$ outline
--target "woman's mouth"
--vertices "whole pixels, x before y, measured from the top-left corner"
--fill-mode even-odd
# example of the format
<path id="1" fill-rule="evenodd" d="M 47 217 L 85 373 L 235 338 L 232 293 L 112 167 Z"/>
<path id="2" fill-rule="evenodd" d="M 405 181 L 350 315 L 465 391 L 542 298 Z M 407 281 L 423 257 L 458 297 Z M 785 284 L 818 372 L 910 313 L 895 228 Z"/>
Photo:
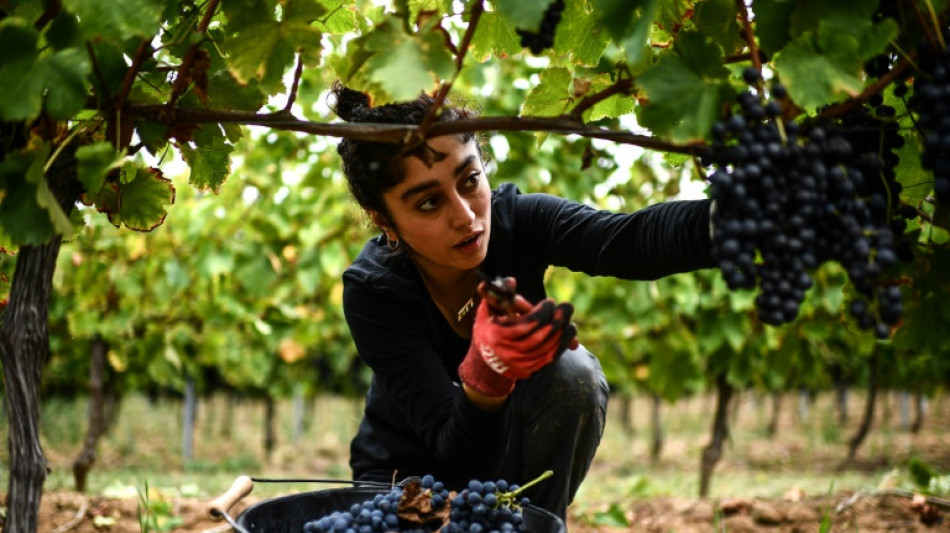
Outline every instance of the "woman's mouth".
<path id="1" fill-rule="evenodd" d="M 456 244 L 454 248 L 466 253 L 472 253 L 477 251 L 480 247 L 480 240 L 484 232 L 480 231 L 473 234 Z"/>

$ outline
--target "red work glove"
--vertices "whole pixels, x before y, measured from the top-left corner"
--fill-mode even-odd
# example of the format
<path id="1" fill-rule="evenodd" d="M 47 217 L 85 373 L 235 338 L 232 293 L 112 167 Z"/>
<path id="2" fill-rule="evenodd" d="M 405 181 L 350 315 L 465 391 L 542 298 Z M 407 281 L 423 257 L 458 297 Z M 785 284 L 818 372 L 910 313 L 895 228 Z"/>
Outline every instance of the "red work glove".
<path id="1" fill-rule="evenodd" d="M 526 378 L 552 361 L 571 344 L 576 334 L 576 328 L 570 321 L 574 308 L 568 303 L 557 304 L 549 298 L 533 306 L 520 296 L 515 296 L 512 306 L 516 315 L 494 316 L 487 299 L 483 298 L 478 307 L 469 351 L 459 368 L 459 375 L 463 382 L 474 390 L 487 396 L 506 396 L 512 392 L 516 380 Z"/>

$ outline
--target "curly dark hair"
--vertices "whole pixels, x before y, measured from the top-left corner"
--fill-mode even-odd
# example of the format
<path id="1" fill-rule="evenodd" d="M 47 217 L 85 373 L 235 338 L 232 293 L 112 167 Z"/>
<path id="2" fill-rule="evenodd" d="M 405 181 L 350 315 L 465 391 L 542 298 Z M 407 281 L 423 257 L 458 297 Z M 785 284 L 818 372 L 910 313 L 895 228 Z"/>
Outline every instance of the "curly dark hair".
<path id="1" fill-rule="evenodd" d="M 403 159 L 418 152 L 406 152 L 406 147 L 400 144 L 357 140 L 344 138 L 339 142 L 337 150 L 342 159 L 344 172 L 350 192 L 363 209 L 375 211 L 390 219 L 389 213 L 381 196 L 405 178 Z M 330 106 L 339 117 L 348 122 L 420 125 L 436 101 L 433 97 L 424 93 L 414 100 L 373 107 L 367 94 L 346 87 L 338 80 L 332 87 L 333 102 Z M 477 114 L 473 111 L 459 106 L 445 105 L 436 120 L 441 122 L 472 118 Z M 464 143 L 476 137 L 472 132 L 459 134 Z"/>

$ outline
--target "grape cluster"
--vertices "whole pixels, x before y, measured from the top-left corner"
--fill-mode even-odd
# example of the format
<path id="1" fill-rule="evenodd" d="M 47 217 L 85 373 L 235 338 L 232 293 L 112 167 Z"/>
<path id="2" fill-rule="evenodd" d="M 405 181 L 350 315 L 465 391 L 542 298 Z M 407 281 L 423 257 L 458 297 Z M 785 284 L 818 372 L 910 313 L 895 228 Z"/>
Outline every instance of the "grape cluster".
<path id="1" fill-rule="evenodd" d="M 713 125 L 713 148 L 702 158 L 705 164 L 717 167 L 708 177 L 716 207 L 714 214 L 713 255 L 730 290 L 760 288 L 755 300 L 758 317 L 767 324 L 778 325 L 794 320 L 813 280 L 809 272 L 828 261 L 837 261 L 845 268 L 860 297 L 851 312 L 865 310 L 856 320 L 863 329 L 873 328 L 878 338 L 887 338 L 901 314 L 899 290 L 887 292 L 887 298 L 876 298 L 875 289 L 882 285 L 882 272 L 896 262 L 895 238 L 886 216 L 896 195 L 882 195 L 875 184 L 887 164 L 877 152 L 858 153 L 836 124 L 820 124 L 799 132 L 798 123 L 782 118 L 782 102 L 788 97 L 784 86 L 772 85 L 770 99 L 764 103 L 751 90 L 738 95 L 741 112 Z M 747 68 L 742 77 L 752 86 L 761 82 L 757 72 Z"/>
<path id="2" fill-rule="evenodd" d="M 397 514 L 398 504 L 403 495 L 402 487 L 395 486 L 386 494 L 377 494 L 373 499 L 354 504 L 347 511 L 335 511 L 318 519 L 306 523 L 303 529 L 305 533 L 369 533 L 399 530 L 400 522 Z"/>
<path id="3" fill-rule="evenodd" d="M 303 528 L 304 533 L 382 533 L 387 532 L 430 533 L 436 531 L 447 533 L 521 533 L 524 520 L 520 505 L 529 504 L 527 498 L 519 498 L 519 485 L 510 485 L 505 481 L 470 481 L 467 487 L 458 493 L 450 492 L 441 481 L 436 481 L 432 475 L 426 475 L 403 486 L 394 486 L 386 493 L 378 493 L 371 499 L 351 505 L 348 510 L 336 511 L 306 523 Z"/>
<path id="4" fill-rule="evenodd" d="M 521 29 L 516 30 L 521 39 L 521 46 L 529 48 L 534 55 L 540 54 L 545 49 L 553 47 L 555 31 L 561 19 L 562 13 L 565 7 L 564 0 L 555 0 L 549 4 L 544 13 L 540 26 L 539 31 L 535 32 Z"/>
<path id="5" fill-rule="evenodd" d="M 522 531 L 523 518 L 520 506 L 516 503 L 519 486 L 515 485 L 509 487 L 506 481 L 500 479 L 496 482 L 472 480 L 467 487 L 457 494 L 451 501 L 450 521 L 443 531 L 447 533 L 483 533 L 495 532 L 508 533 Z M 520 505 L 529 504 L 527 498 L 520 498 Z"/>
<path id="6" fill-rule="evenodd" d="M 910 100 L 910 107 L 918 113 L 918 125 L 923 135 L 923 150 L 920 164 L 934 173 L 934 190 L 937 200 L 941 202 L 950 201 L 950 46 L 938 51 L 926 43 L 919 47 L 919 66 L 922 72 L 913 79 L 914 95 Z"/>

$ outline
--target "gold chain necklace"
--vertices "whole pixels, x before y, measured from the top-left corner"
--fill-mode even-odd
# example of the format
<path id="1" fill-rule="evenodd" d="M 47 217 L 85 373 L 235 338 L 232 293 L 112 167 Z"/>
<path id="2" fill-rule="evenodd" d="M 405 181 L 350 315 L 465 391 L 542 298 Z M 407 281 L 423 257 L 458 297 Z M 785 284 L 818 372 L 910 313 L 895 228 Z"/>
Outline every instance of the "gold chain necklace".
<path id="1" fill-rule="evenodd" d="M 456 313 L 456 319 L 457 323 L 461 323 L 465 318 L 475 307 L 475 295 L 477 284 L 477 276 L 476 279 L 476 284 L 472 290 L 472 296 L 468 298 L 468 299 Z M 434 294 L 441 303 L 446 309 L 451 309 L 451 307 L 436 285 L 423 273 L 422 277 L 428 286 L 433 290 Z M 421 268 L 419 273 L 422 273 Z"/>

